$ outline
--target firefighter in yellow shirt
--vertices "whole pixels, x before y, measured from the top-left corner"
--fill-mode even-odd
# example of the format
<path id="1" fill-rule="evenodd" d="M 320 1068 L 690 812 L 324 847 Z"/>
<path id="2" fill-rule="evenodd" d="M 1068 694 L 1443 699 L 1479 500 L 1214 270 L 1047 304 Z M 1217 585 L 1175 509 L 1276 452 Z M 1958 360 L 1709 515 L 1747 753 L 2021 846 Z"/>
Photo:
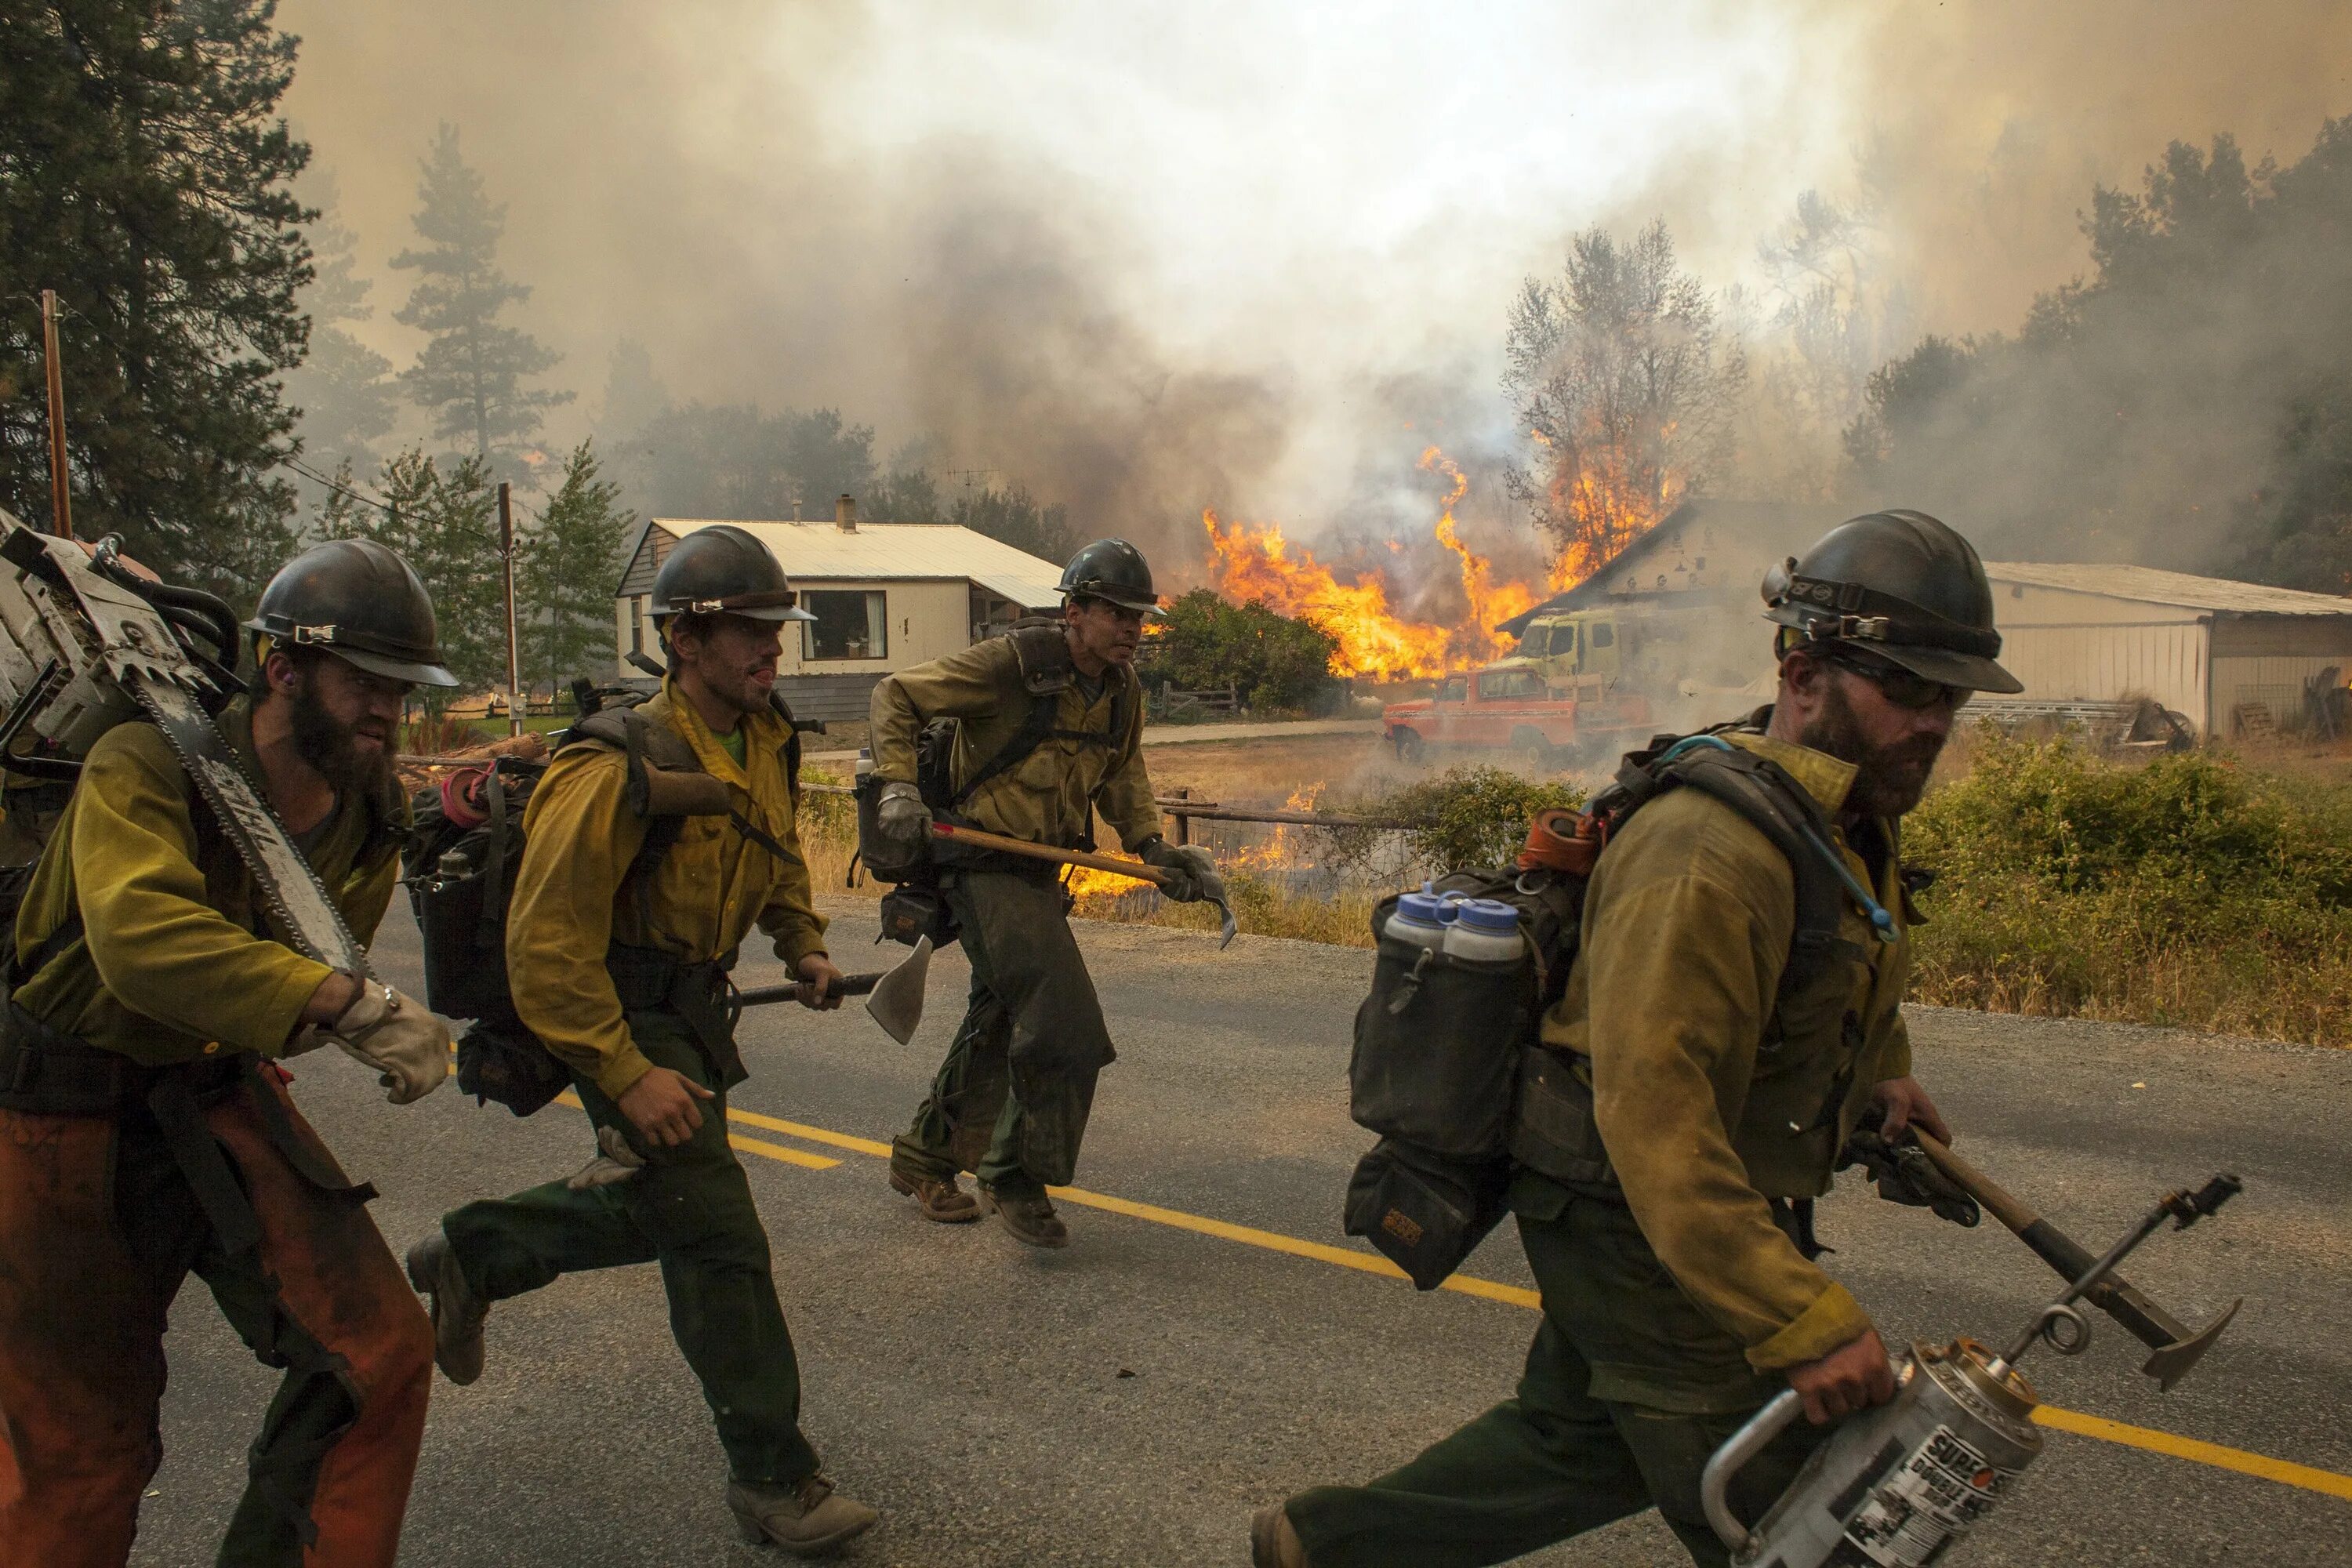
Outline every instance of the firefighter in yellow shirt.
<path id="1" fill-rule="evenodd" d="M 1897 852 L 1896 821 L 1916 803 L 1960 705 L 1972 691 L 2021 689 L 1999 664 L 1991 592 L 1973 548 L 1938 520 L 1903 510 L 1852 520 L 1766 582 L 1780 666 L 1777 701 L 1723 739 L 1776 765 L 1828 818 L 1850 889 L 1826 956 L 1792 962 L 1797 874 L 1784 853 L 1730 806 L 1696 789 L 1673 789 L 1637 811 L 1600 858 L 1584 900 L 1581 950 L 1540 1034 L 1581 1094 L 1583 1133 L 1539 1169 L 1524 1150 L 1508 1194 L 1545 1310 L 1517 1394 L 1402 1468 L 1360 1487 L 1320 1487 L 1258 1512 L 1251 1536 L 1257 1568 L 1407 1568 L 1502 1563 L 1654 1505 L 1697 1563 L 1727 1562 L 1698 1504 L 1700 1471 L 1713 1451 L 1783 1387 L 1801 1391 L 1809 1415 L 1739 1473 L 1731 1501 L 1750 1524 L 1790 1483 L 1831 1420 L 1893 1397 L 1894 1375 L 1881 1338 L 1855 1298 L 1815 1262 L 1809 1216 L 1859 1118 L 1874 1108 L 1891 1136 L 1914 1121 L 1942 1138 L 1950 1132 L 1912 1071 L 1900 1004 L 1908 970 L 1910 910 Z M 1893 942 L 1878 941 L 1860 891 L 1888 916 Z"/>
<path id="2" fill-rule="evenodd" d="M 165 1314 L 189 1271 L 201 1276 L 243 1339 L 285 1376 L 248 1460 L 249 1482 L 220 1549 L 223 1563 L 391 1565 L 418 1452 L 431 1377 L 429 1327 L 362 1205 L 373 1189 L 352 1184 L 293 1105 L 276 1060 L 331 1041 L 378 1071 L 397 1104 L 422 1098 L 447 1076 L 448 1032 L 421 1004 L 315 962 L 273 938 L 259 890 L 155 727 L 125 721 L 97 742 L 38 862 L 12 935 L 5 1034 L 0 1037 L 0 1563 L 96 1568 L 127 1561 L 142 1490 L 158 1466 Z M 391 763 L 404 698 L 415 684 L 455 685 L 441 665 L 430 598 L 400 557 L 373 542 L 338 541 L 310 549 L 271 580 L 254 619 L 259 695 L 230 703 L 219 726 L 362 942 L 372 938 L 394 888 L 407 812 Z"/>
<path id="3" fill-rule="evenodd" d="M 801 1429 L 798 1363 L 772 1282 L 769 1240 L 726 1131 L 727 1092 L 745 1079 L 726 1000 L 726 972 L 754 926 L 806 985 L 805 1005 L 837 1007 L 839 973 L 828 957 L 797 835 L 789 725 L 771 705 L 783 624 L 808 619 L 774 556 L 747 531 L 719 524 L 680 540 L 656 574 L 652 603 L 670 668 L 660 694 L 625 715 L 642 746 L 673 750 L 727 785 L 730 815 L 694 816 L 648 868 L 640 858 L 649 825 L 629 806 L 629 755 L 592 739 L 563 746 L 533 792 L 508 920 L 507 963 L 519 1016 L 570 1071 L 599 1139 L 601 1184 L 577 1177 L 454 1210 L 408 1254 L 411 1280 L 432 1297 L 437 1362 L 453 1383 L 471 1384 L 484 1367 L 483 1322 L 491 1303 L 546 1286 L 564 1273 L 658 1261 L 678 1345 L 703 1387 L 730 1471 L 724 1499 L 743 1538 L 810 1556 L 830 1552 L 873 1524 L 876 1511 L 835 1491 Z"/>

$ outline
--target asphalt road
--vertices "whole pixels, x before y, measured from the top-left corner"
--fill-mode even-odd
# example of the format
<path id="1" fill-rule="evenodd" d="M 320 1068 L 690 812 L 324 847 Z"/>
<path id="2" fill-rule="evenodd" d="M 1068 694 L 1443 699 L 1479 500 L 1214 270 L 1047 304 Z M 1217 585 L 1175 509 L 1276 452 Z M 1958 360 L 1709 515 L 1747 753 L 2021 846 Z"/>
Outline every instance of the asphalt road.
<path id="1" fill-rule="evenodd" d="M 1193 933 L 1088 924 L 1081 933 L 1124 1056 L 1105 1074 L 1080 1179 L 1087 1192 L 1156 1206 L 1157 1219 L 1066 1203 L 1076 1243 L 1059 1255 L 1023 1250 L 993 1226 L 932 1227 L 887 1189 L 877 1149 L 912 1110 L 960 1012 L 964 966 L 942 954 L 918 1043 L 898 1047 L 856 1011 L 819 1017 L 787 1005 L 749 1017 L 739 1110 L 850 1138 L 847 1146 L 742 1120 L 738 1131 L 800 1160 L 745 1153 L 776 1247 L 778 1282 L 805 1368 L 805 1426 L 844 1489 L 884 1510 L 854 1562 L 921 1566 L 1245 1563 L 1249 1510 L 1307 1485 L 1377 1474 L 1509 1392 L 1536 1318 L 1523 1304 L 1451 1290 L 1418 1295 L 1402 1282 L 1181 1224 L 1189 1215 L 1359 1252 L 1338 1230 L 1345 1177 L 1368 1140 L 1345 1116 L 1348 1023 L 1369 974 L 1369 953 L 1244 936 L 1225 954 Z M 2192 1321 L 2248 1298 L 2230 1334 L 2183 1388 L 2159 1395 L 2121 1331 L 2103 1325 L 2088 1355 L 2028 1364 L 2045 1398 L 2061 1408 L 2336 1474 L 2337 1494 L 2064 1431 L 1958 1561 L 1999 1564 L 2343 1564 L 2352 1438 L 2342 1418 L 2352 1386 L 2352 1180 L 2345 1160 L 2352 1056 L 2150 1031 L 1924 1010 L 1914 1016 L 1920 1067 L 1979 1162 L 2097 1250 L 2167 1188 L 2235 1169 L 2248 1194 L 2216 1224 L 2150 1242 L 2131 1274 Z M 469 1389 L 437 1385 L 402 1562 L 424 1566 L 778 1562 L 737 1542 L 719 1503 L 724 1468 L 699 1398 L 668 1336 L 657 1274 L 645 1267 L 566 1279 L 492 1315 L 488 1374 Z M 580 1113 L 556 1107 L 523 1122 L 446 1091 L 411 1110 L 388 1109 L 352 1063 L 318 1058 L 298 1067 L 297 1097 L 353 1171 L 383 1189 L 373 1213 L 397 1249 L 453 1205 L 569 1171 L 588 1152 Z M 2006 1339 L 2055 1282 L 1993 1223 L 1968 1233 L 1846 1186 L 1822 1211 L 1832 1266 L 1895 1335 Z M 145 1505 L 137 1563 L 207 1563 L 274 1378 L 255 1365 L 194 1282 L 174 1309 L 163 1468 Z M 1598 1566 L 1683 1561 L 1654 1518 L 1638 1518 L 1525 1562 Z M 1507 1227 L 1465 1270 L 1509 1287 L 1529 1283 Z M 846 968 L 877 959 L 870 920 L 845 912 L 835 945 Z M 396 914 L 379 952 L 394 981 L 415 974 L 415 931 Z"/>

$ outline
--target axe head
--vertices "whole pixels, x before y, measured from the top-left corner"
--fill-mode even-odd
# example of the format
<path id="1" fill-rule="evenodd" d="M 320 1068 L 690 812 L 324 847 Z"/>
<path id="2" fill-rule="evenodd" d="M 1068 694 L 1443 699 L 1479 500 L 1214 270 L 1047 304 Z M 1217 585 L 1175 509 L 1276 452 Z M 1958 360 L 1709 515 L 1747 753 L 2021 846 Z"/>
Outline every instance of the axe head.
<path id="1" fill-rule="evenodd" d="M 1222 897 L 1213 900 L 1222 917 L 1221 934 L 1219 947 L 1221 951 L 1229 946 L 1237 933 L 1237 921 L 1228 900 Z"/>
<path id="2" fill-rule="evenodd" d="M 930 939 L 926 935 L 918 940 L 908 956 L 877 982 L 866 1003 L 867 1013 L 890 1037 L 902 1045 L 910 1041 L 923 1016 L 928 966 L 932 949 Z"/>
<path id="3" fill-rule="evenodd" d="M 2158 1381 L 2160 1391 L 2168 1391 L 2195 1366 L 2228 1326 L 2242 1304 L 2242 1297 L 2200 1333 L 2157 1348 L 2142 1367 L 2144 1373 Z"/>

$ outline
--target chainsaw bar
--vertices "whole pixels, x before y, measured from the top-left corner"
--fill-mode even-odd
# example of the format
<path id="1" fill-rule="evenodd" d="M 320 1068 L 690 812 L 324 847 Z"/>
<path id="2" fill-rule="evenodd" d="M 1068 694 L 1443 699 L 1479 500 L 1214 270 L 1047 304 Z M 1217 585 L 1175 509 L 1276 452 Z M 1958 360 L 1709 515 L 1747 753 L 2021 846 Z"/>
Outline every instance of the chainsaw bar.
<path id="1" fill-rule="evenodd" d="M 370 974 L 366 953 L 307 859 L 289 837 L 282 824 L 238 765 L 224 735 L 186 689 L 137 671 L 122 680 L 140 707 L 153 720 L 257 885 L 274 921 L 291 946 L 318 962 L 363 976 Z"/>

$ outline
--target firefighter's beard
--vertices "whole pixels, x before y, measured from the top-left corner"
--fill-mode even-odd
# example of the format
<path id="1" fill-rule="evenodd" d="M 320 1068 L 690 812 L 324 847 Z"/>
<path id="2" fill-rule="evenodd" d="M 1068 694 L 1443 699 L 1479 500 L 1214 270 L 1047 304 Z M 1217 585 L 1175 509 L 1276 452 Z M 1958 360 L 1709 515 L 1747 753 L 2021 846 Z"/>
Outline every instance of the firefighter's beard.
<path id="1" fill-rule="evenodd" d="M 1800 741 L 1806 746 L 1855 765 L 1857 771 L 1843 809 L 1861 816 L 1892 818 L 1902 816 L 1918 804 L 1947 737 L 1941 733 L 1915 734 L 1890 745 L 1874 744 L 1866 736 L 1864 721 L 1848 698 L 1844 680 L 1858 678 L 1833 671 L 1829 680 L 1822 711 L 1801 732 Z"/>
<path id="2" fill-rule="evenodd" d="M 340 797 L 382 794 L 390 788 L 394 773 L 390 747 L 361 748 L 353 729 L 336 717 L 318 693 L 314 676 L 305 671 L 293 690 L 289 719 L 292 742 L 298 755 L 319 773 Z"/>

